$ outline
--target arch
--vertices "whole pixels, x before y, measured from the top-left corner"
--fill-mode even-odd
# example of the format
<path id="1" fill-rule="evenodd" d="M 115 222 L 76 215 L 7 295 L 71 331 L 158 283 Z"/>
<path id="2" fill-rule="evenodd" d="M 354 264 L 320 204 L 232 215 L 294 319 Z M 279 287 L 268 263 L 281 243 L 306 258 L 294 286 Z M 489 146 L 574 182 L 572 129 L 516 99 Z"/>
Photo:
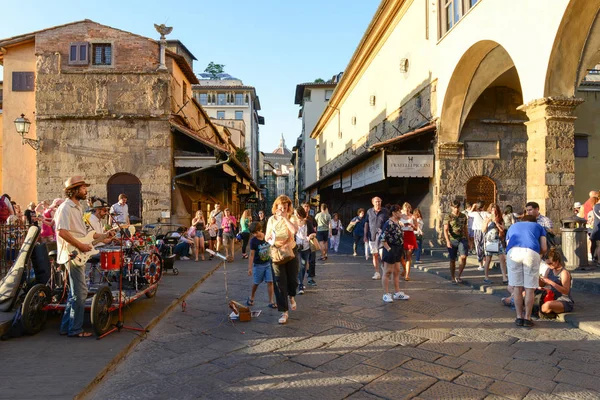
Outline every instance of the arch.
<path id="1" fill-rule="evenodd" d="M 128 196 L 127 202 L 131 221 L 133 224 L 133 217 L 142 218 L 142 196 L 141 192 L 142 184 L 140 180 L 133 174 L 121 172 L 115 174 L 110 177 L 107 183 L 107 201 L 111 204 L 117 203 L 119 194 L 123 193 Z"/>
<path id="2" fill-rule="evenodd" d="M 505 49 L 495 41 L 485 40 L 476 43 L 466 51 L 457 64 L 451 78 L 443 101 L 440 122 L 439 138 L 440 142 L 454 142 L 458 141 L 462 127 L 471 109 L 484 90 L 493 82 L 515 66 L 513 60 Z"/>
<path id="3" fill-rule="evenodd" d="M 600 61 L 598 54 L 598 48 L 600 48 L 600 0 L 571 0 L 564 14 L 555 39 L 548 66 L 544 93 L 545 97 L 557 97 L 561 96 L 570 97 L 574 96 L 576 89 L 586 74 L 586 70 Z"/>
<path id="4" fill-rule="evenodd" d="M 486 207 L 490 204 L 496 202 L 497 187 L 495 181 L 489 177 L 484 175 L 480 175 L 471 178 L 466 185 L 466 201 L 472 204 L 480 200 L 484 201 L 484 207 Z"/>

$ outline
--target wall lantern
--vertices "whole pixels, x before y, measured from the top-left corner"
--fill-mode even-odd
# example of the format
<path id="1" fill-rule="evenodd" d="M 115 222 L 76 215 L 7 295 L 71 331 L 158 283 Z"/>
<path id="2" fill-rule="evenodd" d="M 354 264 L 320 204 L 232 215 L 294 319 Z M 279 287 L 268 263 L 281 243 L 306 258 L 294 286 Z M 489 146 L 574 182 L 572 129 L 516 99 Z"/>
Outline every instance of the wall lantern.
<path id="1" fill-rule="evenodd" d="M 36 152 L 39 148 L 40 140 L 31 139 L 24 136 L 28 134 L 30 127 L 31 123 L 29 119 L 25 118 L 24 114 L 21 114 L 21 116 L 17 118 L 14 122 L 17 133 L 21 136 L 22 140 L 22 145 L 29 144 Z"/>

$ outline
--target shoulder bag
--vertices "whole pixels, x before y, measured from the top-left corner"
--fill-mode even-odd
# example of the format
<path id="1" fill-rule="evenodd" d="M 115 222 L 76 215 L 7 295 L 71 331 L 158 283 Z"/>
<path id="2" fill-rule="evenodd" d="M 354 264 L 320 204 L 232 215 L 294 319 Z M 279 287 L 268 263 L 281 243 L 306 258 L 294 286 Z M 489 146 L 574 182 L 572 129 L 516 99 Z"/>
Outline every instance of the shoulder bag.
<path id="1" fill-rule="evenodd" d="M 284 264 L 294 259 L 295 257 L 294 250 L 292 245 L 293 241 L 289 240 L 289 235 L 287 241 L 281 245 L 272 244 L 270 248 L 270 253 L 272 262 L 276 264 Z M 275 231 L 275 227 L 273 227 L 273 231 Z M 280 222 L 275 222 L 275 224 L 280 223 Z"/>

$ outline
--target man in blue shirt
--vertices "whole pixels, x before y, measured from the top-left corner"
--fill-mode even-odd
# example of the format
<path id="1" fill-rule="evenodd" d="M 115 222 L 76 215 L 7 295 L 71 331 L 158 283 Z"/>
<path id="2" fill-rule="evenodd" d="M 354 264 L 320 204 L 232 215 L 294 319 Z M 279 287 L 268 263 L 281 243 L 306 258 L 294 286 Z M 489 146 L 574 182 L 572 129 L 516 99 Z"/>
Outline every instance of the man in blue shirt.
<path id="1" fill-rule="evenodd" d="M 532 327 L 531 315 L 534 301 L 534 291 L 539 285 L 539 269 L 541 257 L 547 250 L 546 237 L 546 230 L 536 222 L 536 217 L 526 214 L 521 221 L 512 225 L 509 229 L 506 236 L 507 244 L 507 261 L 509 285 L 514 287 L 514 298 L 517 317 L 514 323 L 518 326 Z M 525 303 L 523 303 L 523 289 L 525 289 Z"/>

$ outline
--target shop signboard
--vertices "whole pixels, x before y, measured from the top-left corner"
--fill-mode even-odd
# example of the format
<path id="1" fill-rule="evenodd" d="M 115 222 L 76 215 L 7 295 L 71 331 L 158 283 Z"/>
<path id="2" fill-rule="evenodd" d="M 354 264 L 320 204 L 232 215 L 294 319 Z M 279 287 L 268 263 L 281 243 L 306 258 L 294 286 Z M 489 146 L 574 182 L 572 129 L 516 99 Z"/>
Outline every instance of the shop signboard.
<path id="1" fill-rule="evenodd" d="M 387 154 L 387 177 L 433 177 L 434 166 L 433 155 L 391 155 Z"/>

